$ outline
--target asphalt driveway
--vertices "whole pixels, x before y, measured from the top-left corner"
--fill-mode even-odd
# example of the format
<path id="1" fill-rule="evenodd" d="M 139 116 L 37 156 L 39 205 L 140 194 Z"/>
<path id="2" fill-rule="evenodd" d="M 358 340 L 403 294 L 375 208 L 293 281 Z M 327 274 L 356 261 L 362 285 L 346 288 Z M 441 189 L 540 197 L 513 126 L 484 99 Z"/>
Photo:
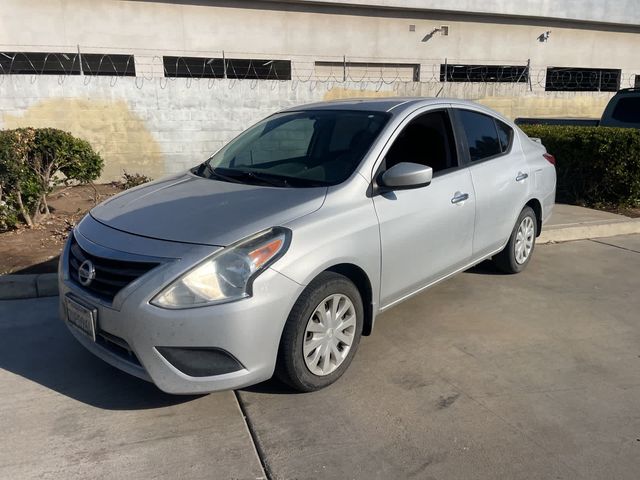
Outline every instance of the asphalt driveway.
<path id="1" fill-rule="evenodd" d="M 419 478 L 423 479 L 638 478 L 640 461 L 640 235 L 539 246 L 527 272 L 514 276 L 500 275 L 487 263 L 445 282 L 381 316 L 372 337 L 365 338 L 349 371 L 338 384 L 314 394 L 292 394 L 274 381 L 241 391 L 197 397 L 170 397 L 151 386 L 112 369 L 77 346 L 57 318 L 54 299 L 0 302 L 0 478 L 261 478 Z"/>

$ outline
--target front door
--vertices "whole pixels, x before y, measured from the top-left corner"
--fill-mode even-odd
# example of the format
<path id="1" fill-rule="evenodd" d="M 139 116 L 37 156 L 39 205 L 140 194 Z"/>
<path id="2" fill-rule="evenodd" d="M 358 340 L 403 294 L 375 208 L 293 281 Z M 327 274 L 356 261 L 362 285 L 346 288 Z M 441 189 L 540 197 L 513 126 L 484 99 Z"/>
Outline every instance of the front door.
<path id="1" fill-rule="evenodd" d="M 430 166 L 434 169 L 434 177 L 430 185 L 414 189 L 394 191 L 374 196 L 373 201 L 379 219 L 382 257 L 381 288 L 381 307 L 386 307 L 466 265 L 471 259 L 475 212 L 475 196 L 469 169 L 459 163 L 451 122 L 447 110 L 437 110 L 419 115 L 407 122 L 386 153 L 376 177 L 395 164 L 402 162 L 418 163 Z"/>

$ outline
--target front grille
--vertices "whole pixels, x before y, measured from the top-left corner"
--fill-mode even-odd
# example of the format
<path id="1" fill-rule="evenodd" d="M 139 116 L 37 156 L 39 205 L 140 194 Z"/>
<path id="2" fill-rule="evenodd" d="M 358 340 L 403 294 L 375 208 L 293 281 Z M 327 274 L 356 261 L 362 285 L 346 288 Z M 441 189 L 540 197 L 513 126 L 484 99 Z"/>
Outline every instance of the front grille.
<path id="1" fill-rule="evenodd" d="M 150 262 L 126 261 L 96 256 L 81 248 L 77 241 L 72 237 L 69 255 L 69 273 L 71 280 L 86 291 L 101 299 L 111 302 L 117 293 L 142 275 L 158 265 L 158 263 Z M 95 278 L 86 287 L 81 284 L 78 277 L 78 270 L 85 260 L 90 260 L 95 269 Z"/>

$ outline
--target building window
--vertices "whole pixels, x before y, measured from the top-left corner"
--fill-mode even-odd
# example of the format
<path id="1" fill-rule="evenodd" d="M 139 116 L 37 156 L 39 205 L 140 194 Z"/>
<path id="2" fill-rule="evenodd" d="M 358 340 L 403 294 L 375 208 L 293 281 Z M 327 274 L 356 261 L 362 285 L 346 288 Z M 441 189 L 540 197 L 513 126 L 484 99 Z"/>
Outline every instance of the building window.
<path id="1" fill-rule="evenodd" d="M 322 79 L 342 81 L 378 81 L 382 80 L 389 81 L 396 81 L 415 82 L 419 81 L 420 73 L 420 64 L 397 63 L 344 62 L 324 61 L 316 61 L 314 74 L 316 79 Z"/>
<path id="2" fill-rule="evenodd" d="M 80 63 L 77 58 L 77 54 L 65 53 L 29 52 L 0 52 L 0 73 L 7 74 L 72 75 L 76 75 L 80 74 Z"/>
<path id="3" fill-rule="evenodd" d="M 81 56 L 83 72 L 86 75 L 113 76 L 136 76 L 134 55 L 118 54 L 88 54 L 82 53 Z"/>
<path id="4" fill-rule="evenodd" d="M 133 55 L 94 54 L 37 52 L 0 52 L 0 74 L 72 75 L 78 75 L 82 73 L 89 75 L 135 76 L 135 64 Z"/>
<path id="5" fill-rule="evenodd" d="M 462 82 L 499 83 L 505 82 L 514 83 L 526 83 L 529 79 L 529 72 L 527 66 L 502 65 L 471 65 L 449 64 L 441 64 L 440 73 L 440 82 Z"/>
<path id="6" fill-rule="evenodd" d="M 546 91 L 593 91 L 614 92 L 619 89 L 621 78 L 621 69 L 576 68 L 554 67 L 548 67 L 546 75 L 545 88 Z"/>
<path id="7" fill-rule="evenodd" d="M 263 80 L 291 80 L 291 61 L 287 60 L 214 58 L 196 57 L 186 57 L 164 56 L 163 60 L 165 77 L 204 78 L 258 79 Z"/>

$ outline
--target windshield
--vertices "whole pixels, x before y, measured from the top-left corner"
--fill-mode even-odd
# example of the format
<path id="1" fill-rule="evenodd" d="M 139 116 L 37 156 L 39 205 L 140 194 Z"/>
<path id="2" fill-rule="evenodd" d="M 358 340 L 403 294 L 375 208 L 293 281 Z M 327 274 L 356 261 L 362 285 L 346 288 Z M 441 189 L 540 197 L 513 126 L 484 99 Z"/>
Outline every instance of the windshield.
<path id="1" fill-rule="evenodd" d="M 389 115 L 385 113 L 342 110 L 338 111 L 318 110 L 282 113 L 271 116 L 245 131 L 194 171 L 198 175 L 219 180 L 284 187 L 303 187 L 336 185 L 347 179 L 355 170 L 388 120 Z"/>

